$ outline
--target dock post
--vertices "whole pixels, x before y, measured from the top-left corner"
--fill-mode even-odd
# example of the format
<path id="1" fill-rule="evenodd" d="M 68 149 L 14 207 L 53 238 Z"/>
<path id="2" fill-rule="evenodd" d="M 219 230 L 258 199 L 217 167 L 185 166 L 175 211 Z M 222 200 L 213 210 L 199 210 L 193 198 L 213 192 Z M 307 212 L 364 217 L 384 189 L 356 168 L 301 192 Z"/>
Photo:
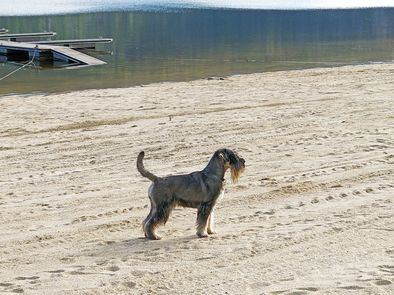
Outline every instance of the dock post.
<path id="1" fill-rule="evenodd" d="M 34 58 L 35 58 L 39 57 L 40 53 L 40 51 L 39 51 L 37 46 L 33 49 L 29 49 L 28 51 L 29 55 L 29 59 L 32 60 L 34 56 Z"/>

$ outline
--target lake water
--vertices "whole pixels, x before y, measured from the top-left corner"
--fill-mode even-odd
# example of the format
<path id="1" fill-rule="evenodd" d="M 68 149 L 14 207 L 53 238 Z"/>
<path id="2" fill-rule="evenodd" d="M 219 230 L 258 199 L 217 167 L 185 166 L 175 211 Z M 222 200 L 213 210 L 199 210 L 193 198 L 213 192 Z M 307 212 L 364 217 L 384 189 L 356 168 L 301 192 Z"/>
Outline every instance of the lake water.
<path id="1" fill-rule="evenodd" d="M 125 7 L 118 11 L 98 11 L 85 4 L 86 12 L 57 15 L 9 16 L 0 16 L 0 27 L 9 28 L 11 32 L 31 32 L 48 30 L 57 31 L 57 39 L 92 38 L 101 36 L 114 38 L 114 44 L 101 47 L 97 57 L 106 61 L 108 65 L 71 70 L 63 69 L 27 68 L 0 82 L 0 94 L 67 91 L 92 88 L 122 87 L 164 81 L 181 81 L 208 77 L 247 73 L 295 69 L 375 62 L 394 61 L 394 8 L 349 9 L 339 10 L 259 10 L 182 8 L 171 6 L 139 9 L 131 11 Z M 14 65 L 0 64 L 0 78 L 18 67 Z M 118 4 L 125 1 L 100 1 L 100 3 Z M 92 1 L 76 1 L 72 0 L 67 3 L 87 3 Z M 72 12 L 63 7 L 63 12 Z M 213 1 L 195 1 L 200 3 Z M 53 3 L 65 2 L 54 0 Z M 37 0 L 29 0 L 30 4 Z M 187 1 L 191 6 L 193 1 Z M 300 1 L 304 3 L 313 1 Z"/>

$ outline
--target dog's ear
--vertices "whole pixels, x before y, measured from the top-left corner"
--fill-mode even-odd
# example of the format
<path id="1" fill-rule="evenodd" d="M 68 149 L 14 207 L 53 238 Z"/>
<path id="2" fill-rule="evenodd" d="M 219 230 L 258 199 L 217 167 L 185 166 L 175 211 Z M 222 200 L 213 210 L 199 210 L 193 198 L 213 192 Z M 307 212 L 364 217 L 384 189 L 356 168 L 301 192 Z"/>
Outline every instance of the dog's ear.
<path id="1" fill-rule="evenodd" d="M 226 154 L 228 161 L 231 165 L 237 165 L 239 161 L 239 158 L 237 154 L 231 150 L 226 150 Z"/>
<path id="2" fill-rule="evenodd" d="M 221 152 L 218 154 L 220 158 L 222 158 L 225 163 L 228 162 L 230 162 L 230 158 L 229 160 L 227 153 L 223 152 Z"/>
<path id="3" fill-rule="evenodd" d="M 235 154 L 231 153 L 229 155 L 229 160 L 230 164 L 234 165 L 238 162 L 237 160 L 237 156 L 236 158 Z"/>

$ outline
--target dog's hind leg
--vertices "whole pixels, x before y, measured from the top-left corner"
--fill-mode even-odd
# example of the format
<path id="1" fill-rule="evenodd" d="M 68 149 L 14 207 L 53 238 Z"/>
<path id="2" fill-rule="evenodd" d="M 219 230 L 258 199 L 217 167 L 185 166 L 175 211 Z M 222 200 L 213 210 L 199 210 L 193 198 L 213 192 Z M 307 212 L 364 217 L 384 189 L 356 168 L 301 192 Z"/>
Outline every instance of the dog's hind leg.
<path id="1" fill-rule="evenodd" d="M 174 207 L 174 203 L 172 202 L 164 202 L 166 203 L 157 204 L 154 209 L 150 215 L 150 218 L 145 222 L 144 229 L 145 235 L 148 239 L 157 240 L 161 239 L 161 237 L 156 234 L 156 227 L 167 222 L 171 212 Z"/>
<path id="2" fill-rule="evenodd" d="M 146 238 L 147 237 L 148 237 L 146 228 L 146 224 L 150 219 L 152 215 L 156 210 L 156 205 L 154 201 L 152 200 L 152 196 L 153 184 L 149 187 L 148 191 L 148 195 L 151 207 L 150 206 L 150 211 L 148 215 L 144 220 L 142 223 L 142 227 Z"/>
<path id="3" fill-rule="evenodd" d="M 210 234 L 215 234 L 216 232 L 214 230 L 214 210 L 212 209 L 211 213 L 208 218 L 207 233 Z"/>
<path id="4" fill-rule="evenodd" d="M 152 216 L 152 215 L 156 210 L 155 205 L 151 200 L 151 206 L 150 211 L 148 215 L 144 220 L 142 223 L 142 227 L 146 238 L 147 236 L 148 238 L 147 234 L 146 227 L 147 222 L 149 221 Z"/>
<path id="5" fill-rule="evenodd" d="M 154 240 L 158 240 L 162 238 L 156 234 L 156 228 L 158 224 L 158 221 L 156 215 L 156 209 L 151 209 L 151 211 L 146 220 L 143 226 L 144 234 L 145 232 L 145 237 L 148 239 Z"/>
<path id="6" fill-rule="evenodd" d="M 207 231 L 208 220 L 214 206 L 210 203 L 204 203 L 199 206 L 197 214 L 197 234 L 200 238 L 208 236 Z"/>

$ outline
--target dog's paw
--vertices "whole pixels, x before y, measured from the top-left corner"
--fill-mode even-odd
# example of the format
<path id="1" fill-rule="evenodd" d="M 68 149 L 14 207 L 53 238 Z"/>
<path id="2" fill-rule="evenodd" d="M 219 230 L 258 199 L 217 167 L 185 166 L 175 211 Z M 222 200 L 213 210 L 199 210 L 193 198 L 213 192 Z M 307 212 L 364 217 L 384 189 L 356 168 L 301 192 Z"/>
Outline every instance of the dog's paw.
<path id="1" fill-rule="evenodd" d="M 153 236 L 146 236 L 146 239 L 149 240 L 160 240 L 163 238 L 161 236 L 155 235 Z"/>
<path id="2" fill-rule="evenodd" d="M 207 231 L 208 235 L 212 235 L 217 234 L 217 232 L 213 230 L 209 230 L 209 228 Z"/>
<path id="3" fill-rule="evenodd" d="M 202 233 L 197 233 L 197 236 L 200 238 L 204 238 L 208 237 L 208 234 L 204 232 Z"/>

